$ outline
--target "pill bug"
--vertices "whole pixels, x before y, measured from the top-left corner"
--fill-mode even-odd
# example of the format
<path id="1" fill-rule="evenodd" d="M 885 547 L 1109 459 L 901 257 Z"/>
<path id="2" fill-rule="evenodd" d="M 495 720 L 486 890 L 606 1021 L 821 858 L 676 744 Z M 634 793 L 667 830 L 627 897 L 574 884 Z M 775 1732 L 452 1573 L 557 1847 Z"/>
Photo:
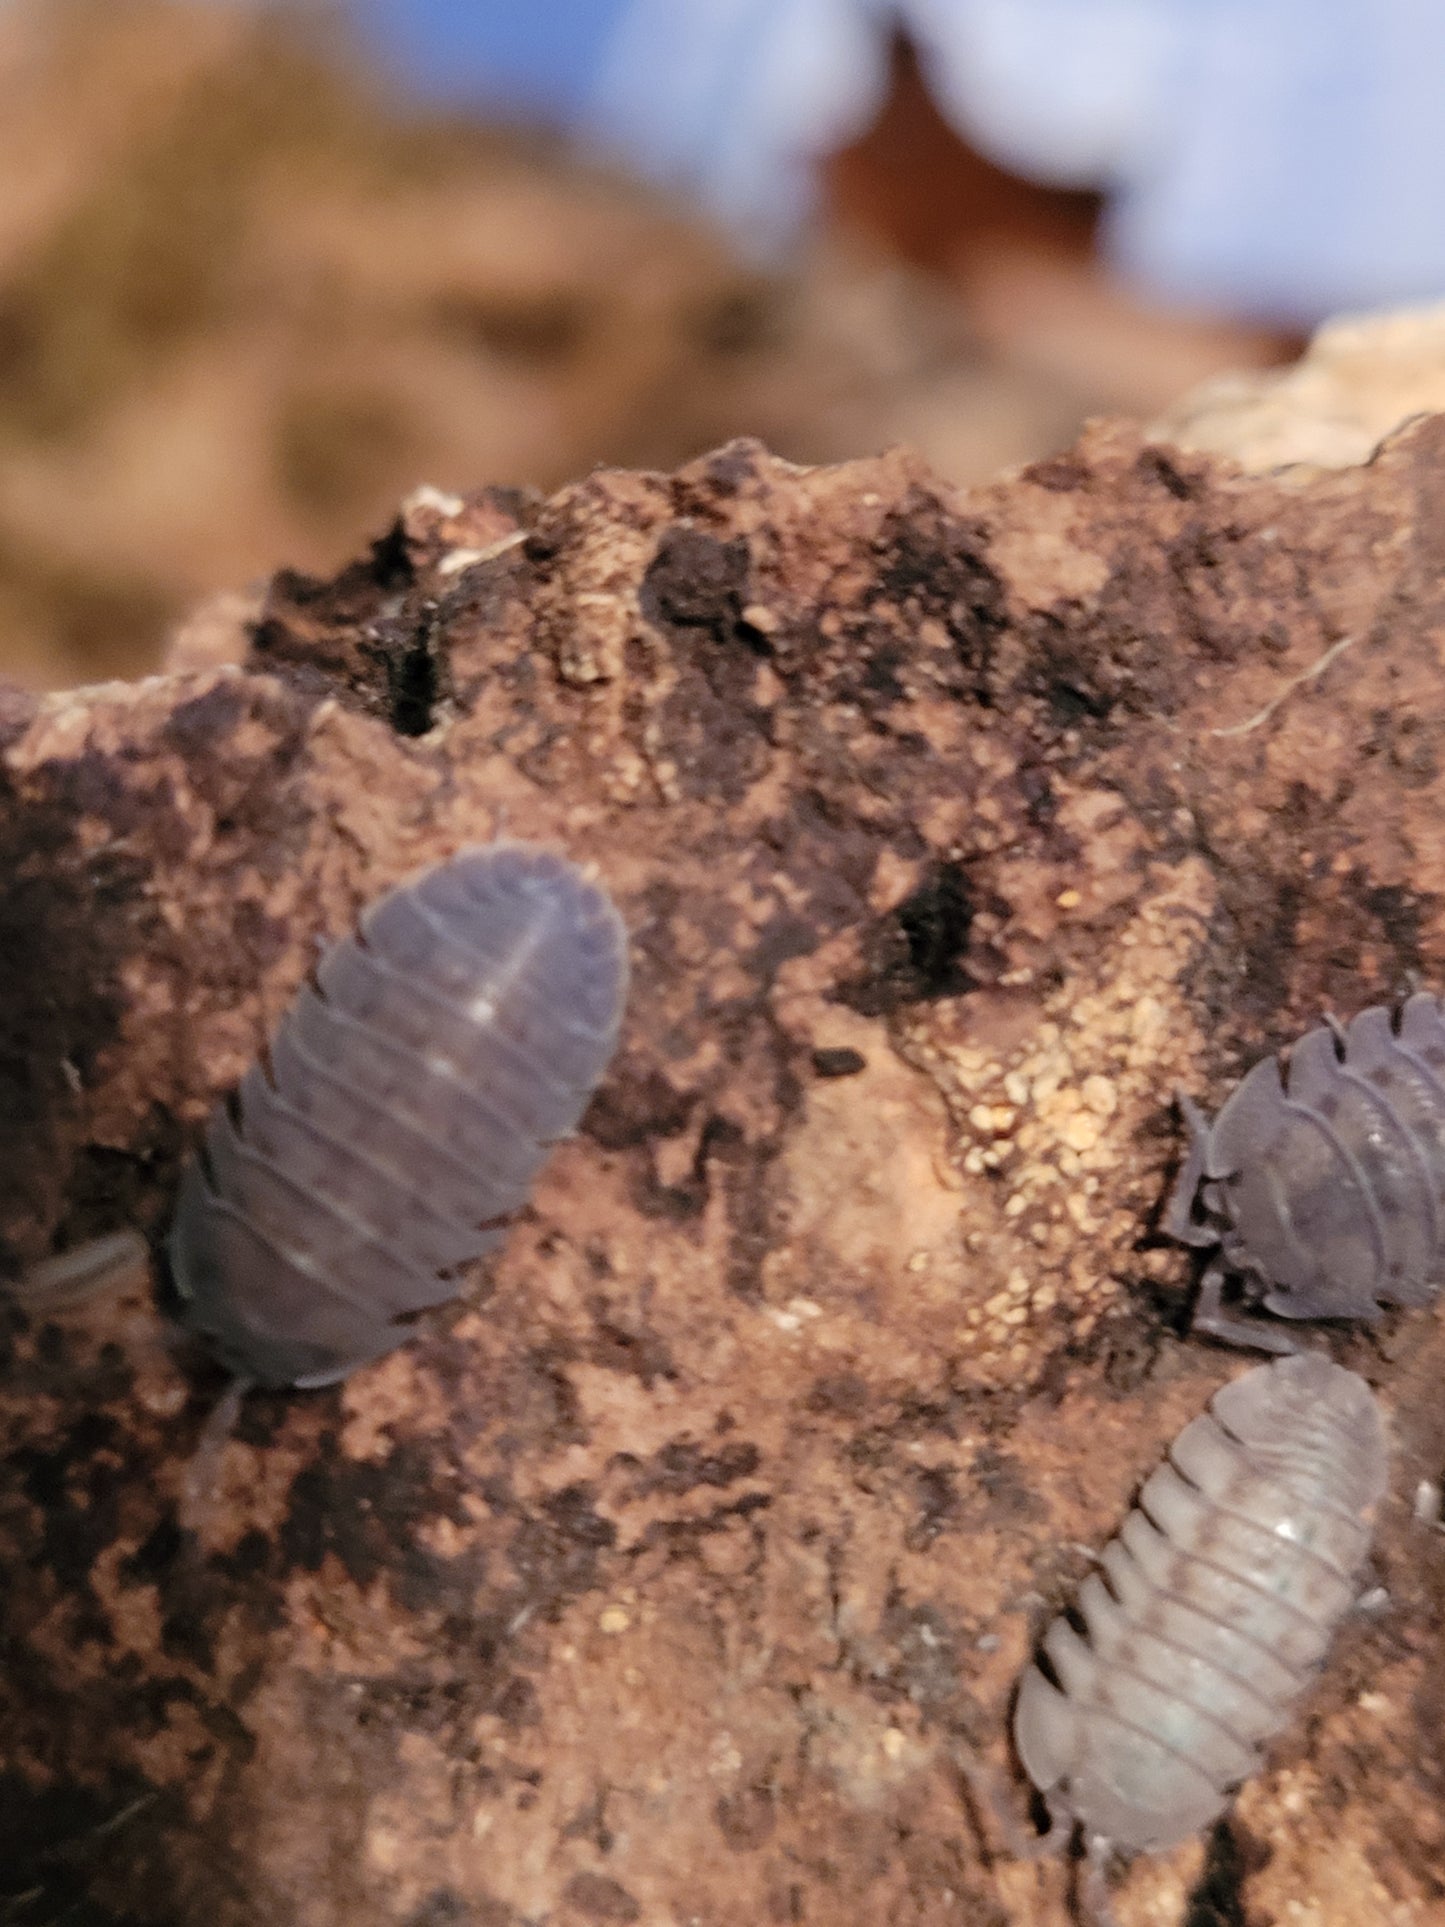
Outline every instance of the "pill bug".
<path id="1" fill-rule="evenodd" d="M 372 904 L 354 934 L 330 948 L 234 1097 L 214 1109 L 200 1150 L 183 1177 L 167 1252 L 184 1319 L 238 1376 L 265 1386 L 326 1384 L 405 1341 L 408 1316 L 455 1296 L 457 1271 L 498 1244 L 552 1144 L 574 1128 L 615 1047 L 627 987 L 626 934 L 610 898 L 563 858 L 527 843 L 505 842 L 465 852 Z"/>
<path id="2" fill-rule="evenodd" d="M 1386 1488 L 1388 1451 L 1380 1409 L 1364 1380 L 1319 1356 L 1305 1353 L 1257 1367 L 1219 1391 L 1206 1412 L 1185 1427 L 1077 1597 L 1083 1634 L 1064 1615 L 1053 1622 L 1020 1685 L 1014 1716 L 1015 1746 L 1025 1771 L 1065 1833 L 1078 1822 L 1091 1840 L 1130 1850 L 1164 1849 L 1194 1835 L 1222 1812 L 1236 1787 L 1257 1769 L 1263 1745 L 1280 1730 L 1356 1596 L 1356 1575 L 1369 1547 L 1373 1510 Z"/>
<path id="3" fill-rule="evenodd" d="M 1429 1301 L 1441 1281 L 1445 1222 L 1445 1016 L 1435 995 L 1416 993 L 1394 1015 L 1383 1005 L 1371 1006 L 1344 1027 L 1331 1020 L 1308 1032 L 1289 1050 L 1287 1074 L 1273 1055 L 1252 1066 L 1211 1124 L 1187 1098 L 1179 1100 L 1191 1133 L 1191 1147 L 1162 1222 L 1170 1234 L 1188 1243 L 1218 1248 L 1201 1281 L 1193 1322 L 1197 1329 L 1276 1352 L 1294 1350 L 1291 1340 L 1262 1321 L 1233 1318 L 1222 1307 L 1222 1290 L 1231 1274 L 1242 1277 L 1246 1297 L 1285 1319 L 1375 1319 L 1384 1305 L 1416 1306 Z"/>

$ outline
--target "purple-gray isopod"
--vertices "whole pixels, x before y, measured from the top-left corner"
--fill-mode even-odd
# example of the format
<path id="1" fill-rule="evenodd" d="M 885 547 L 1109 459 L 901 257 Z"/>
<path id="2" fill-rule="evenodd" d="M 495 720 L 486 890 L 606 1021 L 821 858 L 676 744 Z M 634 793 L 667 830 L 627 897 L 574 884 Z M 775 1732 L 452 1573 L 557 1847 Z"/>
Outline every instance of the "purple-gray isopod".
<path id="1" fill-rule="evenodd" d="M 1276 1057 L 1263 1058 L 1236 1086 L 1212 1124 L 1186 1099 L 1181 1101 L 1191 1132 L 1191 1147 L 1163 1221 L 1170 1234 L 1192 1244 L 1219 1248 L 1203 1276 L 1193 1323 L 1200 1329 L 1270 1350 L 1293 1350 L 1290 1340 L 1262 1322 L 1233 1319 L 1221 1309 L 1221 1289 L 1230 1273 L 1242 1275 L 1247 1295 L 1286 1319 L 1375 1319 L 1383 1304 L 1420 1305 L 1430 1300 L 1445 1273 L 1445 1016 L 1435 995 L 1409 996 L 1395 1019 L 1383 1004 L 1362 1011 L 1345 1029 L 1331 1022 L 1309 1031 L 1290 1050 L 1285 1078 Z"/>
<path id="2" fill-rule="evenodd" d="M 328 1384 L 406 1340 L 408 1316 L 456 1295 L 456 1272 L 498 1244 L 552 1144 L 574 1128 L 614 1051 L 627 988 L 626 931 L 608 895 L 563 858 L 527 843 L 503 842 L 462 853 L 370 906 L 355 934 L 330 948 L 278 1028 L 267 1056 L 212 1113 L 201 1150 L 184 1173 L 169 1243 L 169 1263 L 186 1321 L 241 1378 L 267 1386 Z"/>
<path id="3" fill-rule="evenodd" d="M 1077 1607 L 1086 1635 L 1060 1616 L 1042 1639 L 1042 1659 L 1025 1672 L 1017 1699 L 1013 1731 L 1020 1760 L 1057 1822 L 1124 1849 L 1149 1850 L 1177 1844 L 1209 1824 L 1260 1762 L 1262 1747 L 1283 1725 L 1351 1605 L 1389 1469 L 1381 1410 L 1363 1379 L 1316 1354 L 1302 1354 L 1257 1367 L 1216 1393 L 1209 1410 L 1189 1424 L 1143 1487 L 1135 1509 L 1080 1590 Z"/>

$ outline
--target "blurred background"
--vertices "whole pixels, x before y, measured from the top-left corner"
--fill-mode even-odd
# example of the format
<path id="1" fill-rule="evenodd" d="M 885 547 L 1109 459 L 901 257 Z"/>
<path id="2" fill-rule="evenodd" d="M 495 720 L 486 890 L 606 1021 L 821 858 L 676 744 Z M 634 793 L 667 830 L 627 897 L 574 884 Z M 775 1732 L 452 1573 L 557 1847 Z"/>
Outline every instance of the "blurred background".
<path id="1" fill-rule="evenodd" d="M 148 671 L 171 623 L 198 598 L 287 565 L 324 572 L 358 550 L 416 484 L 556 486 L 600 462 L 669 467 L 735 434 L 757 435 L 795 461 L 830 461 L 909 440 L 952 480 L 975 482 L 1065 445 L 1089 414 L 1152 415 L 1211 373 L 1284 364 L 1327 313 L 1445 295 L 1445 8 L 1436 0 L 317 0 L 0 0 L 0 672 L 38 688 Z"/>

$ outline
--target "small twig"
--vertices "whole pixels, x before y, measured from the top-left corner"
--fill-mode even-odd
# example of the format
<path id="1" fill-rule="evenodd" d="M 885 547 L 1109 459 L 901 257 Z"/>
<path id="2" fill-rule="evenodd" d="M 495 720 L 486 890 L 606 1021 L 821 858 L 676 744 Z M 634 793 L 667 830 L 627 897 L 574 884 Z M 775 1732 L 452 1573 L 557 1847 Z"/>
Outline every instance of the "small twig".
<path id="1" fill-rule="evenodd" d="M 1256 713 L 1244 721 L 1230 726 L 1212 729 L 1207 732 L 1213 738 L 1227 738 L 1245 735 L 1264 724 L 1285 699 L 1295 690 L 1304 684 L 1318 679 L 1335 659 L 1359 638 L 1347 636 L 1336 641 L 1312 664 L 1289 680 L 1268 703 Z"/>
<path id="2" fill-rule="evenodd" d="M 440 575 L 452 575 L 493 560 L 528 540 L 530 531 L 520 528 L 483 547 L 460 547 L 448 551 L 437 565 L 436 572 Z"/>
<path id="3" fill-rule="evenodd" d="M 8 1288 L 16 1301 L 29 1311 L 41 1315 L 73 1307 L 115 1291 L 145 1274 L 149 1266 L 149 1246 L 139 1231 L 129 1228 L 90 1239 L 32 1266 Z"/>
<path id="4" fill-rule="evenodd" d="M 95 1845 L 123 1828 L 139 1813 L 152 1805 L 160 1797 L 156 1790 L 148 1790 L 133 1799 L 111 1816 L 80 1836 L 58 1846 L 49 1857 L 52 1865 L 59 1867 L 85 1861 Z M 22 1910 L 28 1911 L 32 1903 L 53 1897 L 50 1885 L 43 1879 L 39 1884 L 7 1897 L 0 1904 L 0 1923 L 20 1922 Z M 84 1902 L 77 1902 L 60 1914 L 46 1917 L 57 1927 L 78 1915 Z"/>

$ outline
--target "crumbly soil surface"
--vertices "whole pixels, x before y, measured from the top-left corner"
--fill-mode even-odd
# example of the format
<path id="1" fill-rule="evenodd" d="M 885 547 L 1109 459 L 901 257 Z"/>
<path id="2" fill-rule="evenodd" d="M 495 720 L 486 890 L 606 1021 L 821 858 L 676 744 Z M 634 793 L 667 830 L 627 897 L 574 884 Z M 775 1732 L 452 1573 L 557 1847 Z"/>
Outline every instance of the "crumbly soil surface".
<path id="1" fill-rule="evenodd" d="M 1185 1335 L 1193 1260 L 1154 1229 L 1182 1148 L 1174 1091 L 1215 1106 L 1245 1067 L 1316 1020 L 1445 979 L 1445 419 L 1399 432 L 1369 464 L 1284 483 L 1101 426 L 1070 452 L 982 492 L 950 489 L 905 454 L 810 471 L 740 442 L 673 475 L 603 471 L 545 502 L 418 493 L 374 551 L 332 582 L 276 577 L 261 610 L 211 611 L 155 679 L 0 702 L 1 1251 L 10 1274 L 124 1225 L 161 1240 L 181 1161 L 329 939 L 382 889 L 501 827 L 596 865 L 632 930 L 634 982 L 622 1047 L 577 1139 L 558 1150 L 501 1256 L 405 1348 L 336 1389 L 250 1398 L 203 1502 L 181 1505 L 219 1375 L 176 1343 L 152 1274 L 70 1309 L 5 1300 L 0 1920 L 156 1927 L 729 1927 L 740 1921 L 859 1927 L 1066 1927 L 1070 1864 L 1016 1860 L 986 1781 L 1032 1826 L 1005 1732 L 1017 1673 L 1174 1434 L 1246 1360 Z M 1344 1628 L 1316 1690 L 1212 1836 L 1112 1873 L 1120 1927 L 1348 1927 L 1445 1919 L 1444 1328 L 1439 1307 L 1320 1339 L 1380 1389 L 1398 1447 L 1372 1578 L 1384 1596 Z"/>

